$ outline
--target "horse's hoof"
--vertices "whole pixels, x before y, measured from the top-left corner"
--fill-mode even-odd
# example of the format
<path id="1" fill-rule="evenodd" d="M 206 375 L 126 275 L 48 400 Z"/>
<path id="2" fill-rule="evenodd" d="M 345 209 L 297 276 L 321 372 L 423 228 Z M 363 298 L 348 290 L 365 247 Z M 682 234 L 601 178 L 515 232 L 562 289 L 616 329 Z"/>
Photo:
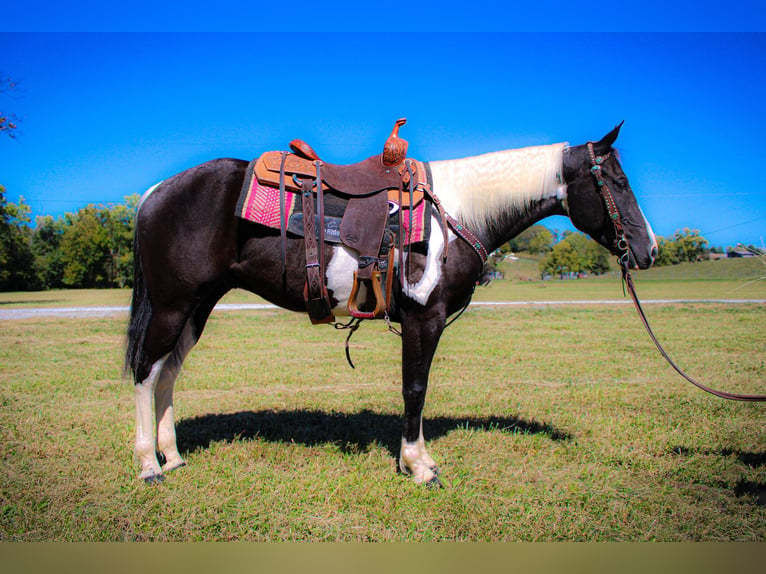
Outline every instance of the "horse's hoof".
<path id="1" fill-rule="evenodd" d="M 164 474 L 155 474 L 144 478 L 144 483 L 148 485 L 156 485 L 162 483 L 164 480 Z"/>
<path id="2" fill-rule="evenodd" d="M 441 488 L 444 486 L 443 485 L 438 476 L 439 475 L 434 475 L 430 480 L 426 482 L 426 486 L 429 488 Z"/>
<path id="3" fill-rule="evenodd" d="M 163 467 L 163 473 L 168 473 L 173 471 L 187 466 L 187 463 L 184 461 L 180 461 L 182 462 L 178 463 L 171 467 Z"/>

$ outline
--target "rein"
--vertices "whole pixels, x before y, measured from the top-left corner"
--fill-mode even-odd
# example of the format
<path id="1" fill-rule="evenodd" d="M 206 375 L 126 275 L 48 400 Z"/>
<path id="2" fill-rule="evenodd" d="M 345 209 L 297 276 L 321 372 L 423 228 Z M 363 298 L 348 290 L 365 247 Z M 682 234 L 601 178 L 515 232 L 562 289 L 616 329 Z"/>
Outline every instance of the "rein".
<path id="1" fill-rule="evenodd" d="M 655 335 L 641 306 L 629 268 L 628 260 L 629 254 L 629 246 L 622 225 L 619 212 L 612 193 L 602 175 L 601 170 L 601 164 L 611 155 L 596 156 L 591 141 L 587 145 L 591 163 L 591 172 L 594 176 L 597 185 L 615 229 L 615 247 L 617 251 L 623 282 L 629 293 L 640 318 L 652 341 L 662 356 L 676 372 L 689 382 L 698 388 L 717 397 L 729 400 L 748 402 L 761 402 L 766 401 L 766 395 L 740 394 L 717 390 L 702 384 L 685 373 L 671 358 L 664 349 Z"/>

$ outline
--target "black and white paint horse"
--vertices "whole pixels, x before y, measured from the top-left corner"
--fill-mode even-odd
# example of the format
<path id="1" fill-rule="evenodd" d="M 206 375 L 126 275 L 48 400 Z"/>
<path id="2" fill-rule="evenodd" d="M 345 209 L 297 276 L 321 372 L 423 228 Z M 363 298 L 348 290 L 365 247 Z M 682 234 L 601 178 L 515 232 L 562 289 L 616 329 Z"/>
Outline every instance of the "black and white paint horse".
<path id="1" fill-rule="evenodd" d="M 217 301 L 232 288 L 247 289 L 286 309 L 304 312 L 305 253 L 303 239 L 287 236 L 287 283 L 283 286 L 280 232 L 235 217 L 235 209 L 248 161 L 221 158 L 190 169 L 160 183 L 145 194 L 137 211 L 135 237 L 135 277 L 125 366 L 132 371 L 135 383 L 136 415 L 136 453 L 141 466 L 140 478 L 148 482 L 161 480 L 164 474 L 185 464 L 176 446 L 173 400 L 173 386 L 186 355 L 201 336 L 207 320 Z M 449 161 L 430 162 L 433 190 L 447 212 L 473 231 L 490 253 L 534 223 L 552 215 L 568 215 L 576 227 L 616 253 L 616 233 L 591 171 L 591 159 L 587 146 L 558 144 L 504 151 Z M 447 260 L 441 257 L 445 247 L 439 221 L 433 220 L 427 249 L 408 253 L 419 272 L 401 285 L 395 280 L 390 319 L 401 324 L 404 419 L 399 466 L 418 483 L 438 483 L 436 464 L 427 452 L 422 430 L 422 415 L 432 360 L 448 317 L 468 304 L 484 265 L 470 245 L 450 232 Z M 657 244 L 612 147 L 620 126 L 592 146 L 603 161 L 600 172 L 612 191 L 629 246 L 628 261 L 631 267 L 648 268 L 656 255 Z M 336 316 L 344 316 L 356 263 L 355 253 L 341 245 L 325 245 L 326 280 Z M 161 468 L 156 453 L 160 452 L 165 462 Z"/>

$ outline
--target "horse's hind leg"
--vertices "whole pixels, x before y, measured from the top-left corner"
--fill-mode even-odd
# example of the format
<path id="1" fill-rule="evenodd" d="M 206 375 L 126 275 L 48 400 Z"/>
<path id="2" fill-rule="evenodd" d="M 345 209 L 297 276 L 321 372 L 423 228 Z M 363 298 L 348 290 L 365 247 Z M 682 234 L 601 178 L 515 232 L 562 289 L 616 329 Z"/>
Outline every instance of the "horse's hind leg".
<path id="1" fill-rule="evenodd" d="M 135 385 L 136 411 L 136 440 L 135 449 L 141 468 L 140 478 L 148 482 L 161 481 L 164 473 L 186 465 L 177 448 L 174 419 L 173 398 L 173 388 L 184 359 L 196 341 L 192 319 L 187 319 L 183 324 L 176 342 L 171 351 L 154 362 L 146 378 Z M 165 464 L 161 468 L 156 453 L 161 452 L 165 460 Z"/>
<path id="2" fill-rule="evenodd" d="M 141 466 L 140 478 L 147 482 L 156 482 L 163 480 L 163 474 L 156 455 L 156 440 L 154 423 L 153 402 L 155 389 L 165 363 L 169 355 L 166 355 L 154 363 L 148 376 L 142 381 L 135 384 L 136 422 L 135 453 Z"/>
<path id="3" fill-rule="evenodd" d="M 185 466 L 185 462 L 178 452 L 176 439 L 173 402 L 173 389 L 185 357 L 196 342 L 193 332 L 191 321 L 187 322 L 173 351 L 166 359 L 154 389 L 155 406 L 157 429 L 157 449 L 166 458 L 162 469 L 164 473 Z"/>

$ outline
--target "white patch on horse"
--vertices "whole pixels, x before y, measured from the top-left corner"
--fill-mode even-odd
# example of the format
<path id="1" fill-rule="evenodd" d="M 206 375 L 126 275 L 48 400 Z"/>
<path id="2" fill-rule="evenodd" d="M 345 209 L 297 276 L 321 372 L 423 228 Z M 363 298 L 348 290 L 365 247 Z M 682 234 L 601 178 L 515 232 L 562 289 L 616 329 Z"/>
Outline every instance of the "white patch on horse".
<path id="1" fill-rule="evenodd" d="M 658 250 L 658 245 L 656 237 L 650 224 L 644 213 L 639 205 L 639 210 L 644 220 L 645 225 L 648 236 L 651 240 L 649 247 L 649 252 L 652 262 L 654 262 L 654 258 L 651 254 L 657 250 Z"/>
<path id="2" fill-rule="evenodd" d="M 563 151 L 567 144 L 545 145 L 491 153 L 455 160 L 430 162 L 434 192 L 440 199 L 446 211 L 464 223 L 475 232 L 486 230 L 499 213 L 505 210 L 524 211 L 533 203 L 547 197 L 567 198 L 563 182 Z"/>
<path id="3" fill-rule="evenodd" d="M 420 304 L 425 305 L 442 276 L 442 254 L 444 250 L 444 241 L 440 223 L 434 215 L 431 219 L 431 229 L 425 267 L 421 278 L 415 285 L 405 281 L 403 287 L 403 293 Z M 448 241 L 453 241 L 456 236 L 449 230 Z M 405 252 L 403 263 L 406 269 L 408 256 Z M 398 251 L 393 258 L 398 266 Z"/>
<path id="4" fill-rule="evenodd" d="M 409 442 L 402 438 L 399 462 L 399 468 L 403 473 L 412 475 L 413 479 L 416 483 L 427 483 L 433 480 L 437 477 L 438 470 L 434 461 L 427 452 L 422 427 L 422 418 L 421 418 L 419 435 L 417 440 L 413 442 Z"/>
<path id="5" fill-rule="evenodd" d="M 559 186 L 557 193 L 557 198 L 563 207 L 567 214 L 569 213 L 567 187 L 565 184 Z M 563 180 L 563 174 L 562 176 L 562 182 Z"/>
<path id="6" fill-rule="evenodd" d="M 358 267 L 358 256 L 349 248 L 342 245 L 333 246 L 332 256 L 326 268 L 327 286 L 328 290 L 332 291 L 333 298 L 338 301 L 338 305 L 333 309 L 333 313 L 337 316 L 346 316 L 350 314 L 347 308 L 348 300 L 350 296 L 353 283 L 353 276 Z"/>
<path id="7" fill-rule="evenodd" d="M 144 192 L 140 199 L 136 209 L 137 212 L 148 196 L 156 190 L 164 181 L 164 180 L 152 186 Z"/>
<path id="8" fill-rule="evenodd" d="M 148 377 L 143 382 L 135 384 L 136 418 L 136 428 L 135 453 L 141 466 L 140 478 L 145 480 L 163 476 L 156 455 L 156 442 L 154 424 L 154 394 L 157 381 L 169 356 L 169 354 L 154 363 Z"/>
<path id="9" fill-rule="evenodd" d="M 172 352 L 165 363 L 155 386 L 155 406 L 157 422 L 157 448 L 165 456 L 164 473 L 186 465 L 177 448 L 174 417 L 173 392 L 174 386 L 184 360 L 190 349 L 194 346 L 195 342 L 191 320 L 188 320 Z"/>
<path id="10" fill-rule="evenodd" d="M 349 316 L 347 305 L 351 293 L 354 272 L 358 269 L 358 255 L 351 249 L 342 245 L 333 246 L 332 255 L 326 269 L 327 287 L 332 293 L 332 297 L 339 302 L 332 312 L 337 316 Z M 420 304 L 425 304 L 441 278 L 441 258 L 444 247 L 444 241 L 439 222 L 436 217 L 432 215 L 431 226 L 431 231 L 425 266 L 422 276 L 418 282 L 414 284 L 405 281 L 403 288 L 403 293 Z M 398 250 L 394 252 L 394 265 L 398 269 L 399 259 Z M 457 237 L 450 231 L 448 237 L 451 242 Z M 404 265 L 407 266 L 407 254 L 404 253 Z"/>
<path id="11" fill-rule="evenodd" d="M 136 415 L 136 435 L 135 452 L 141 466 L 140 478 L 146 480 L 159 480 L 164 473 L 185 465 L 184 461 L 177 449 L 173 402 L 173 388 L 185 357 L 195 342 L 191 321 L 187 322 L 172 352 L 166 355 L 154 363 L 148 377 L 143 381 L 135 385 Z M 161 469 L 156 454 L 157 450 L 165 456 L 165 464 Z"/>

